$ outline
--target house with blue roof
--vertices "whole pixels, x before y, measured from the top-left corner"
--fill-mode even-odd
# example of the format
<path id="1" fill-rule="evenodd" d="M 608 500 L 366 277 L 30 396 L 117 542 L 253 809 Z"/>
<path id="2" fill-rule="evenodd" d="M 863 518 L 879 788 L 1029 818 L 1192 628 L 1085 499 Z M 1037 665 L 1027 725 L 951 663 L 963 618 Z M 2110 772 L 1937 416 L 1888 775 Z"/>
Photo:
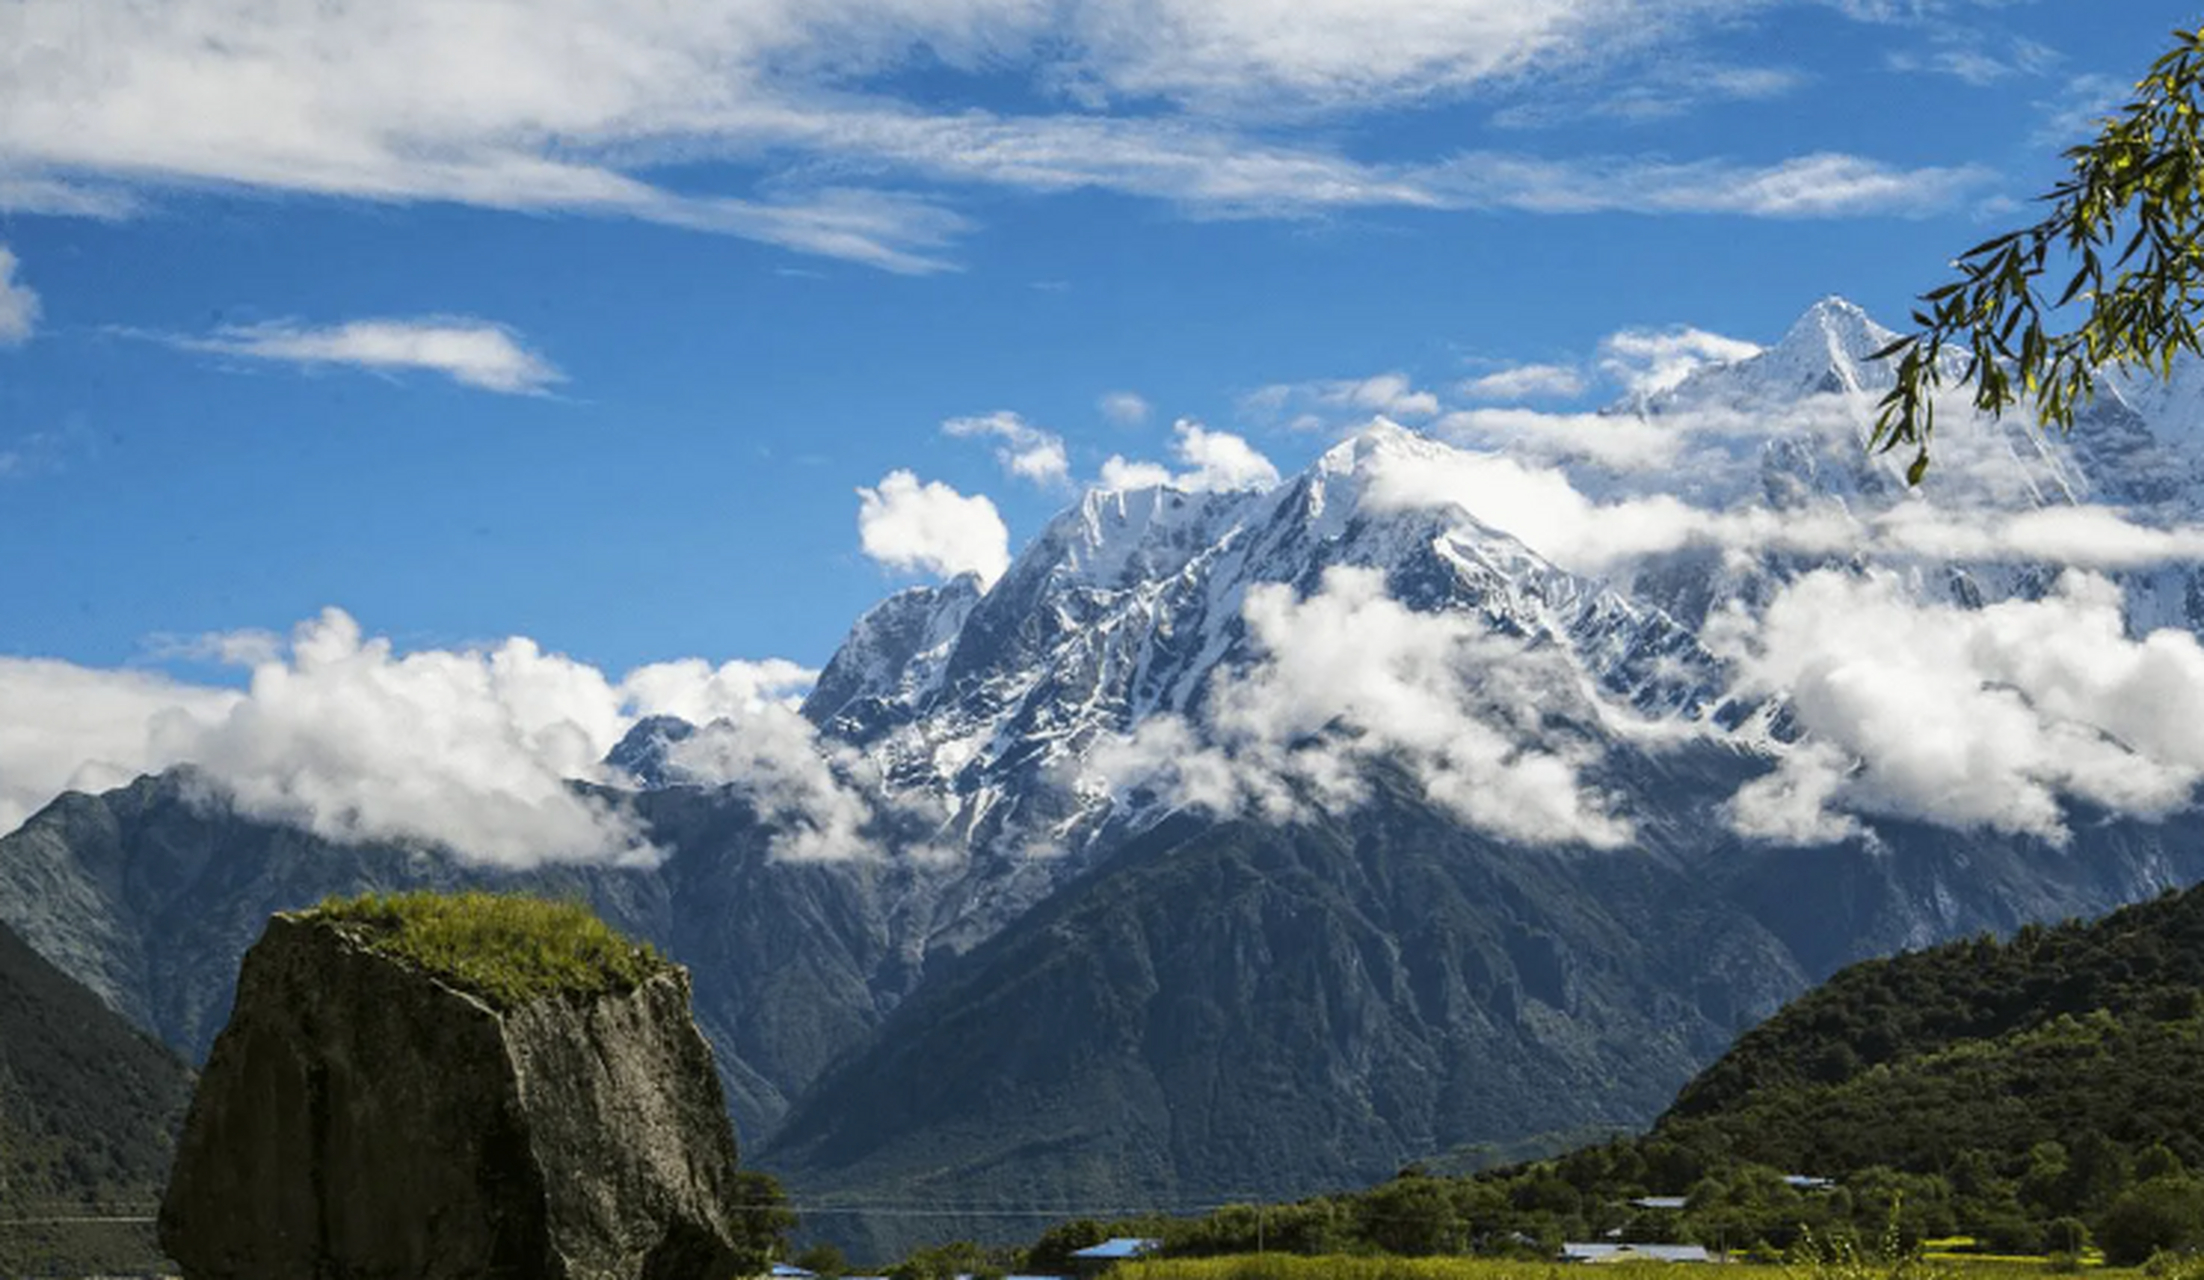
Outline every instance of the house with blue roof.
<path id="1" fill-rule="evenodd" d="M 1118 1237 L 1106 1240 L 1099 1244 L 1073 1252 L 1069 1256 L 1074 1275 L 1080 1277 L 1097 1276 L 1120 1262 L 1146 1257 L 1160 1250 L 1163 1242 L 1157 1238 Z"/>

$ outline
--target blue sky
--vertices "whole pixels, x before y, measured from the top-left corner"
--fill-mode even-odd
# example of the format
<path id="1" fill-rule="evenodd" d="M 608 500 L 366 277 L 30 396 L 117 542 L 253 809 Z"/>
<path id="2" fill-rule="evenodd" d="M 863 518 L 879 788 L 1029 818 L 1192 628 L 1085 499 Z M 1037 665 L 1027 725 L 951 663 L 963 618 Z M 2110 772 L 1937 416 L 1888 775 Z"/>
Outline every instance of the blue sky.
<path id="1" fill-rule="evenodd" d="M 171 0 L 150 17 L 117 0 L 26 0 L 0 15 L 0 590 L 0 655 L 222 679 L 190 637 L 288 629 L 334 605 L 406 651 L 522 636 L 610 673 L 685 655 L 823 663 L 855 614 L 891 589 L 1013 549 L 1106 466 L 1153 462 L 1246 483 L 1258 453 L 1290 473 L 1352 423 L 1382 410 L 1411 425 L 1512 392 L 1546 408 L 1609 401 L 1662 350 L 1688 360 L 1774 337 L 1817 296 L 1841 292 L 1893 323 L 1952 253 L 2016 218 L 2058 174 L 2057 152 L 2198 12 L 2188 4 L 1429 0 L 932 0 L 527 6 L 490 0 L 307 4 Z M 861 488 L 881 517 L 868 555 Z"/>

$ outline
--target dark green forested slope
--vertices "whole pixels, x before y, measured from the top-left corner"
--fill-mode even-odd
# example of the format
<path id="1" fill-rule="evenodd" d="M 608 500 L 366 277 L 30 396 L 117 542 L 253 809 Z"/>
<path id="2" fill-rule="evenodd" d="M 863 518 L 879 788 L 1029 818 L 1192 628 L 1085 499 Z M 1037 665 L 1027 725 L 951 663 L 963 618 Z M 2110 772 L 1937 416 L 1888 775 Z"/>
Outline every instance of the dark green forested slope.
<path id="1" fill-rule="evenodd" d="M 2102 1136 L 2130 1153 L 2162 1142 L 2191 1167 L 2204 1165 L 2204 892 L 2192 888 L 2088 922 L 2023 928 L 2009 943 L 1981 938 L 1850 967 L 1781 1010 L 1685 1087 L 1656 1130 L 1664 1136 L 1787 1167 L 1845 1169 L 1877 1164 L 1922 1171 L 1942 1169 L 1970 1149 L 2007 1163 L 2022 1161 L 2037 1143 Z"/>
<path id="2" fill-rule="evenodd" d="M 142 1265 L 150 1256 L 147 1233 L 85 1225 L 31 1226 L 26 1219 L 142 1214 L 159 1197 L 191 1086 L 189 1072 L 173 1054 L 108 1009 L 94 994 L 39 957 L 13 932 L 0 925 L 0 1225 L 0 1273 L 40 1273 L 54 1266 Z"/>
<path id="3" fill-rule="evenodd" d="M 2204 892 L 2191 889 L 2117 911 L 2098 920 L 2021 928 L 2008 943 L 1983 937 L 1848 967 L 1753 1030 L 1682 1091 L 1666 1119 L 1677 1120 L 1723 1112 L 1767 1090 L 1843 1081 L 1874 1067 L 1948 1049 L 1964 1041 L 1991 1039 L 2044 1026 L 2061 1015 L 2079 1016 L 2101 1009 L 2155 1022 L 2197 1017 L 2204 980 Z"/>
<path id="4" fill-rule="evenodd" d="M 2083 922 L 2022 928 L 2008 943 L 1985 937 L 1851 966 L 1783 1008 L 1688 1084 L 1652 1132 L 1469 1178 L 1435 1178 L 1413 1170 L 1367 1191 L 1180 1222 L 1130 1222 L 1116 1228 L 1160 1235 L 1181 1253 L 1279 1247 L 1316 1252 L 1375 1248 L 1410 1253 L 1501 1250 L 1607 1236 L 1781 1249 L 1804 1227 L 1876 1237 L 1893 1214 L 1908 1238 L 1965 1233 L 2000 1251 L 2074 1249 L 2094 1239 L 2117 1261 L 2139 1262 L 2159 1248 L 2204 1249 L 2204 1037 L 2204 886 Z M 1632 1202 L 1647 1196 L 1684 1197 L 1683 1208 L 1642 1208 Z M 1800 1188 L 1785 1175 L 1809 1175 L 1829 1183 Z"/>

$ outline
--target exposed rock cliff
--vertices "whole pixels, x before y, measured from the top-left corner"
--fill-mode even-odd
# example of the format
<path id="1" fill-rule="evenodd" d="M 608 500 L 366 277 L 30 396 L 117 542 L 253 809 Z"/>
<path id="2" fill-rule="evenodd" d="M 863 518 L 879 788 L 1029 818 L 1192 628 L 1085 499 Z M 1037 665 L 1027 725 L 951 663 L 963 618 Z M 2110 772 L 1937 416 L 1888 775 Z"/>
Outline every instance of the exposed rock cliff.
<path id="1" fill-rule="evenodd" d="M 625 982 L 488 986 L 414 955 L 394 954 L 374 926 L 318 912 L 276 916 L 244 960 L 232 1019 L 216 1042 L 186 1124 L 160 1221 L 162 1245 L 190 1277 L 524 1277 L 557 1280 L 723 1278 L 735 1269 L 740 1232 L 730 1216 L 737 1153 L 708 1047 L 690 1016 L 687 972 L 652 957 Z"/>

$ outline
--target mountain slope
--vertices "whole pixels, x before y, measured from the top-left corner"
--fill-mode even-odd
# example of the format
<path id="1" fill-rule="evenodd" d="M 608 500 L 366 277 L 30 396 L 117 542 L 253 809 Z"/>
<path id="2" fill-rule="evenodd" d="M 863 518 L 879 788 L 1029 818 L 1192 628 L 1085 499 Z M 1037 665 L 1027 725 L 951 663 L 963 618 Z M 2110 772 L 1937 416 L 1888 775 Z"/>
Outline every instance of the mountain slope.
<path id="1" fill-rule="evenodd" d="M 406 888 L 488 887 L 581 897 L 621 930 L 649 939 L 694 970 L 696 1017 L 715 1044 L 731 1107 L 746 1136 L 770 1131 L 794 1095 L 865 1032 L 917 979 L 917 947 L 905 939 L 926 923 L 899 915 L 911 893 L 912 868 L 799 866 L 773 862 L 754 812 L 740 799 L 682 787 L 647 793 L 634 800 L 673 856 L 651 873 L 598 867 L 552 868 L 521 874 L 459 864 L 443 853 L 384 845 L 338 845 L 279 824 L 240 817 L 190 770 L 180 770 L 99 796 L 65 795 L 0 842 L 0 917 L 114 1008 L 197 1062 L 227 1018 L 239 961 L 273 912 L 307 907 L 327 896 Z"/>
<path id="2" fill-rule="evenodd" d="M 2204 875 L 2204 821 L 2060 849 L 1902 829 L 1882 848 L 1778 851 L 1695 840 L 1739 759 L 1710 754 L 1636 780 L 1648 802 L 1675 806 L 1641 843 L 1619 852 L 1529 850 L 1469 833 L 1397 782 L 1352 819 L 1291 824 L 1166 822 L 927 983 L 806 1098 L 761 1155 L 807 1197 L 882 1205 L 1003 1204 L 1058 1210 L 1304 1195 L 1381 1179 L 1406 1163 L 1468 1144 L 1646 1123 L 1723 1043 L 1839 964 L 1967 932 L 2102 908 Z M 896 1253 L 912 1223 L 891 1215 L 832 1227 L 876 1257 Z M 923 1228 L 999 1234 L 1001 1223 L 978 1217 Z"/>
<path id="3" fill-rule="evenodd" d="M 1849 967 L 1756 1028 L 1689 1084 L 1658 1123 L 1661 1137 L 1720 1148 L 1740 1158 L 1789 1167 L 1842 1171 L 1880 1164 L 1918 1171 L 1939 1170 L 1964 1150 L 1982 1151 L 2000 1166 L 2019 1166 L 2038 1143 L 2096 1136 L 2136 1154 L 2161 1142 L 2192 1167 L 2204 1167 L 2204 980 L 2204 889 L 2191 888 L 2090 921 L 2024 928 L 2007 943 L 1984 937 Z"/>
<path id="4" fill-rule="evenodd" d="M 158 1201 L 190 1094 L 192 1078 L 182 1062 L 44 959 L 5 926 L 0 926 L 0 1219 L 135 1213 Z M 17 1225 L 0 1229 L 0 1270 L 12 1274 L 83 1274 L 142 1267 L 156 1256 L 149 1230 Z"/>

